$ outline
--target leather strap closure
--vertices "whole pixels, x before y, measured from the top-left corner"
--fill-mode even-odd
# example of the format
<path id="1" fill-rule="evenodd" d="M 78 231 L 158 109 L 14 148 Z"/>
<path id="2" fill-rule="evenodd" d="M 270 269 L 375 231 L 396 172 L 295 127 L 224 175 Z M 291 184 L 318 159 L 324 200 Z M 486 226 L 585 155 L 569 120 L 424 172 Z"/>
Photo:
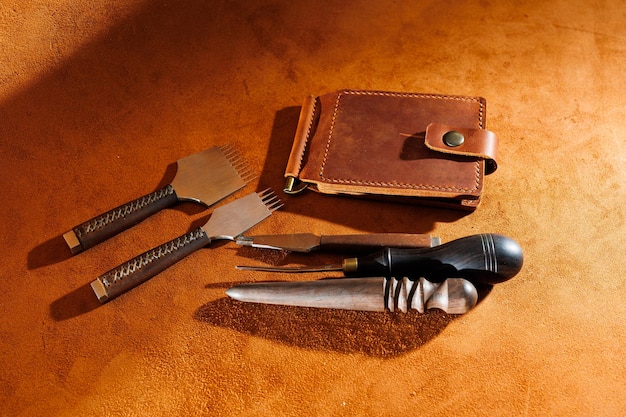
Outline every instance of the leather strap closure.
<path id="1" fill-rule="evenodd" d="M 498 143 L 498 138 L 494 132 L 484 129 L 460 128 L 437 123 L 432 123 L 427 126 L 425 138 L 425 145 L 430 149 L 436 151 L 450 154 L 474 157 L 485 160 L 485 173 L 490 174 L 497 169 L 497 163 L 496 158 Z"/>

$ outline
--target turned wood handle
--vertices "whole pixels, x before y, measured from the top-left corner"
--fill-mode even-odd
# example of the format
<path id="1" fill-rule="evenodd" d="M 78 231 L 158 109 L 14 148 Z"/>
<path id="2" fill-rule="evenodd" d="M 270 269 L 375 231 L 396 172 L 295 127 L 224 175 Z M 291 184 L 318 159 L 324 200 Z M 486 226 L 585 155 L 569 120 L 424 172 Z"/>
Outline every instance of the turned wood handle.
<path id="1" fill-rule="evenodd" d="M 451 277 L 462 277 L 476 283 L 494 284 L 508 280 L 519 272 L 523 263 L 522 249 L 517 242 L 505 236 L 493 234 L 481 234 L 461 238 L 432 248 L 414 249 L 404 249 L 386 248 L 372 255 L 360 258 L 352 258 L 344 260 L 344 271 L 347 276 L 414 276 L 425 277 L 430 280 L 439 280 Z"/>
<path id="2" fill-rule="evenodd" d="M 388 277 L 384 279 L 384 304 L 385 310 L 406 312 L 410 309 L 417 310 L 420 314 L 432 309 L 440 309 L 450 314 L 464 314 L 475 306 L 478 300 L 478 292 L 472 283 L 462 278 L 449 278 L 441 282 L 431 282 L 423 278 L 416 279 Z"/>
<path id="3" fill-rule="evenodd" d="M 70 231 L 64 234 L 64 237 L 73 254 L 79 253 L 100 243 L 125 230 L 137 224 L 153 214 L 176 203 L 178 198 L 172 186 L 168 185 L 163 188 L 115 208 L 93 218 L 75 227 Z"/>
<path id="4" fill-rule="evenodd" d="M 201 227 L 150 250 L 122 264 L 102 275 L 92 282 L 91 286 L 100 302 L 104 303 L 122 294 L 139 285 L 198 249 L 211 243 L 211 240 Z"/>

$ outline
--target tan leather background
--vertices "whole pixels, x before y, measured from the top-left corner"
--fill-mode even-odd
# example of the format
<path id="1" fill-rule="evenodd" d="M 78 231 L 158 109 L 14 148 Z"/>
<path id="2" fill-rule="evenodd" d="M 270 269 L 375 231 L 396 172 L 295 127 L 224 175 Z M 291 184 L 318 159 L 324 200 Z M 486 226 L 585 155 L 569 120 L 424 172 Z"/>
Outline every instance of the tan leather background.
<path id="1" fill-rule="evenodd" d="M 625 176 L 626 6 L 619 1 L 442 2 L 420 1 L 118 1 L 5 0 L 0 7 L 1 260 L 0 265 L 0 415 L 7 416 L 340 415 L 351 416 L 600 415 L 626 415 L 625 224 L 624 216 Z M 287 205 L 250 233 L 294 233 L 403 232 L 432 233 L 447 241 L 474 233 L 497 232 L 516 238 L 525 250 L 525 267 L 517 277 L 495 287 L 473 311 L 458 318 L 435 312 L 426 316 L 315 310 L 239 304 L 225 299 L 224 290 L 236 282 L 278 279 L 275 275 L 234 270 L 241 263 L 328 262 L 339 255 L 297 256 L 239 248 L 231 242 L 204 249 L 118 299 L 100 307 L 87 283 L 125 260 L 202 224 L 211 212 L 189 204 L 163 212 L 99 246 L 72 258 L 60 235 L 82 221 L 166 184 L 174 174 L 172 163 L 183 156 L 226 142 L 233 142 L 260 176 L 241 194 L 270 186 L 279 191 Z M 312 195 L 288 197 L 281 194 L 282 178 L 302 99 L 342 88 L 368 89 L 484 96 L 487 100 L 487 127 L 500 135 L 499 170 L 487 178 L 484 202 L 474 214 Z M 318 279 L 324 273 L 280 279 Z"/>

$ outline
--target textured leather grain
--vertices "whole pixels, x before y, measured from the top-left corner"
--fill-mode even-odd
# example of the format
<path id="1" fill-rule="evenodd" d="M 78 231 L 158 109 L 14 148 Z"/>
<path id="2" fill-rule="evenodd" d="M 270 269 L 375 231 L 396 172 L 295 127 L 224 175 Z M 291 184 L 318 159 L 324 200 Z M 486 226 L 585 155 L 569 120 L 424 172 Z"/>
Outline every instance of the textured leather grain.
<path id="1" fill-rule="evenodd" d="M 625 4 L 621 0 L 410 1 L 196 0 L 175 1 L 3 0 L 0 7 L 0 202 L 0 416 L 231 416 L 461 416 L 626 416 L 626 278 L 626 211 Z M 175 175 L 172 162 L 210 147 L 232 142 L 259 177 L 227 201 L 267 187 L 281 190 L 304 96 L 343 88 L 483 96 L 488 101 L 488 129 L 499 134 L 498 171 L 486 177 L 481 207 L 471 212 L 317 194 L 280 195 L 286 205 L 247 233 L 257 235 L 313 232 L 320 235 L 367 233 L 423 233 L 441 237 L 443 243 L 477 233 L 500 233 L 516 239 L 524 250 L 525 262 L 518 276 L 480 292 L 479 303 L 465 315 L 339 311 L 237 303 L 225 297 L 225 289 L 242 282 L 319 280 L 332 274 L 282 275 L 237 271 L 236 264 L 296 265 L 338 263 L 346 254 L 289 254 L 216 243 L 200 249 L 128 293 L 101 306 L 88 283 L 117 265 L 205 223 L 213 209 L 187 203 L 165 210 L 85 252 L 72 257 L 61 235 L 90 217 L 169 184 Z"/>

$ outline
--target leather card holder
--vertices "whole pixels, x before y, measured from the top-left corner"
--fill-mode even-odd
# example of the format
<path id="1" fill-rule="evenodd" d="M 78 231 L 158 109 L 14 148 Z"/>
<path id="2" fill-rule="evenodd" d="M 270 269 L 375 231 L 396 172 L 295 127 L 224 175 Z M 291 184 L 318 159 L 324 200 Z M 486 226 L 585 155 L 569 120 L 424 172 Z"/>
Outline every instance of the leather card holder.
<path id="1" fill-rule="evenodd" d="M 306 97 L 302 107 L 292 148 L 285 172 L 286 181 L 285 192 L 293 194 L 309 189 L 322 193 L 365 197 L 474 210 L 480 202 L 484 187 L 484 177 L 497 169 L 496 156 L 498 144 L 497 136 L 485 128 L 486 100 L 480 97 L 356 90 L 341 90 L 326 95 Z"/>

